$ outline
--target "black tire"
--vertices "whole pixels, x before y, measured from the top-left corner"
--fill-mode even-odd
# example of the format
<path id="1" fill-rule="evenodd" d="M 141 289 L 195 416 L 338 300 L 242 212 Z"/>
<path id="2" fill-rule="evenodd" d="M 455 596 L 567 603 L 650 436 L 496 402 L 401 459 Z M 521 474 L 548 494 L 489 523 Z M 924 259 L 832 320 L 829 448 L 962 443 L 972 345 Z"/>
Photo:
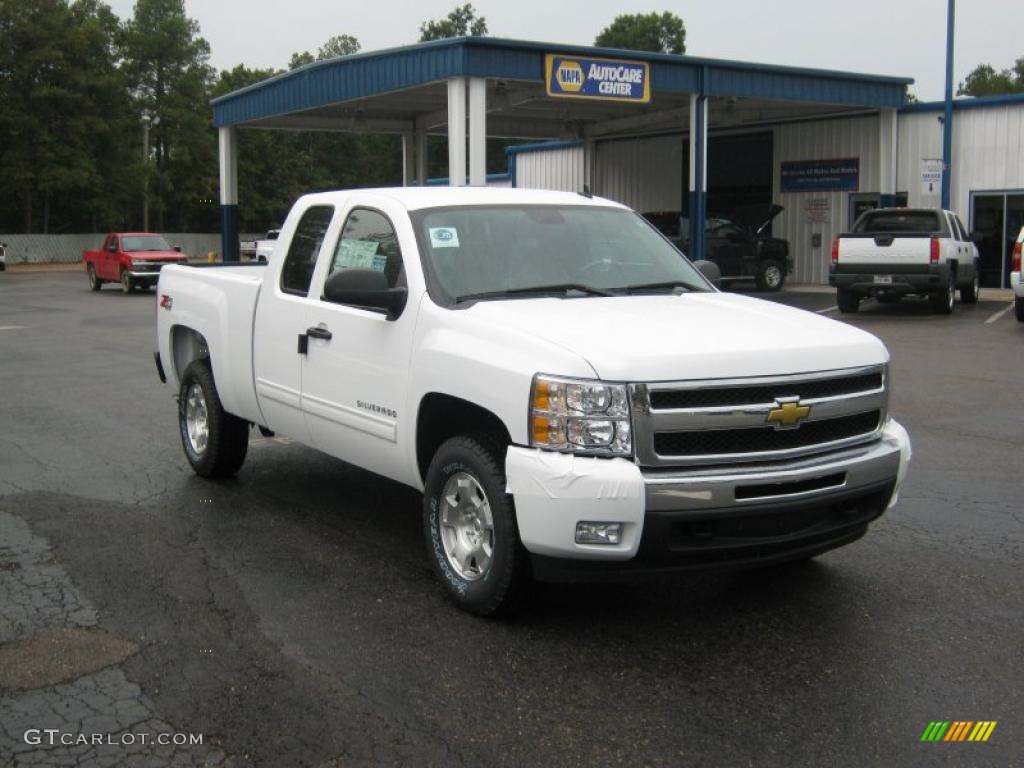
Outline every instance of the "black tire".
<path id="1" fill-rule="evenodd" d="M 952 313 L 955 302 L 955 275 L 951 270 L 946 286 L 937 293 L 931 295 L 929 299 L 931 304 L 932 311 L 937 314 L 948 315 Z"/>
<path id="2" fill-rule="evenodd" d="M 133 292 L 135 288 L 135 284 L 127 270 L 122 269 L 120 273 L 120 281 L 122 292 L 125 294 L 129 294 Z"/>
<path id="3" fill-rule="evenodd" d="M 94 265 L 90 263 L 87 267 L 87 277 L 90 289 L 93 291 L 98 291 L 102 288 L 103 281 L 96 276 Z"/>
<path id="4" fill-rule="evenodd" d="M 1015 311 L 1015 316 L 1018 321 L 1024 323 L 1024 298 L 1015 297 L 1014 307 Z"/>
<path id="5" fill-rule="evenodd" d="M 959 289 L 960 293 L 960 301 L 964 304 L 975 304 L 978 300 L 980 289 L 980 274 L 976 263 L 973 270 L 973 276 L 970 285 Z"/>
<path id="6" fill-rule="evenodd" d="M 196 474 L 208 478 L 225 478 L 234 475 L 242 465 L 247 453 L 249 430 L 249 423 L 223 410 L 216 388 L 208 359 L 199 359 L 189 364 L 182 375 L 178 401 L 179 432 L 186 457 Z M 205 442 L 190 436 L 188 418 L 190 405 L 189 398 L 194 394 L 199 398 L 205 410 L 206 436 Z"/>
<path id="7" fill-rule="evenodd" d="M 839 288 L 837 291 L 837 303 L 839 311 L 845 314 L 858 312 L 860 298 L 854 293 L 847 289 Z"/>
<path id="8" fill-rule="evenodd" d="M 777 261 L 771 260 L 765 260 L 759 264 L 756 276 L 756 284 L 758 289 L 762 291 L 778 291 L 783 287 L 785 280 L 785 270 L 783 265 Z"/>
<path id="9" fill-rule="evenodd" d="M 481 616 L 496 616 L 510 613 L 522 605 L 532 580 L 528 556 L 520 541 L 512 497 L 506 493 L 504 466 L 505 449 L 486 435 L 456 436 L 443 443 L 434 455 L 427 473 L 423 507 L 423 521 L 428 558 L 449 600 L 463 610 Z M 443 507 L 448 503 L 443 493 L 450 480 L 456 483 L 467 476 L 476 482 L 476 487 L 457 489 L 457 498 L 466 493 L 479 499 L 481 491 L 490 512 L 492 527 L 489 533 L 484 529 L 482 540 L 491 542 L 490 560 L 485 569 L 473 579 L 459 573 L 460 566 L 453 562 L 446 553 L 447 543 L 454 534 L 454 528 L 442 525 Z"/>

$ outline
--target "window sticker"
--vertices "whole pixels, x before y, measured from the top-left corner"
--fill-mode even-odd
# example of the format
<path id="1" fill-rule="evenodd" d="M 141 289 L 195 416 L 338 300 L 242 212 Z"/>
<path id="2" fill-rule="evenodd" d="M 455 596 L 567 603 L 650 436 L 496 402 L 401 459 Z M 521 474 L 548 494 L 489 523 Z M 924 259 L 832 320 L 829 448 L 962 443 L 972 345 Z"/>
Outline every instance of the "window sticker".
<path id="1" fill-rule="evenodd" d="M 341 239 L 332 267 L 332 272 L 341 269 L 355 268 L 372 269 L 383 272 L 383 264 L 385 260 L 383 256 L 377 256 L 379 241 L 350 240 Z M 379 268 L 376 263 L 379 259 L 382 264 Z"/>
<path id="2" fill-rule="evenodd" d="M 455 248 L 459 247 L 459 240 L 456 228 L 452 227 L 429 227 L 429 234 L 432 248 Z"/>

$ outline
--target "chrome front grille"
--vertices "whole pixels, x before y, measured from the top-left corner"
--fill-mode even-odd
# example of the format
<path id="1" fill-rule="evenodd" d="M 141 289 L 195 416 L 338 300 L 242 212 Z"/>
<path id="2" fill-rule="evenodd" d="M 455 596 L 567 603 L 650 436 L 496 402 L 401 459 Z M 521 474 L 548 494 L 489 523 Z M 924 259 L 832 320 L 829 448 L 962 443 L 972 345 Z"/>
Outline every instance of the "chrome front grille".
<path id="1" fill-rule="evenodd" d="M 780 377 L 633 384 L 634 438 L 638 461 L 642 466 L 665 467 L 780 460 L 833 450 L 876 438 L 887 416 L 888 396 L 885 368 L 873 367 Z"/>

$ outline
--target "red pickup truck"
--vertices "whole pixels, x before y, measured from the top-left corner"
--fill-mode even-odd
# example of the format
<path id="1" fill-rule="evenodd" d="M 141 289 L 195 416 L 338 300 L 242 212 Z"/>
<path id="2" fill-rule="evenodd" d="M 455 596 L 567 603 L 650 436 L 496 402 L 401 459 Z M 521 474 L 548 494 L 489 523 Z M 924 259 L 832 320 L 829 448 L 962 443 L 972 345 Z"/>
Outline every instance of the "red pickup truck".
<path id="1" fill-rule="evenodd" d="M 136 289 L 147 290 L 156 284 L 160 270 L 166 264 L 187 262 L 187 258 L 178 247 L 171 247 L 160 234 L 123 232 L 108 234 L 101 250 L 84 250 L 82 256 L 91 290 L 98 291 L 105 282 L 119 282 L 124 293 L 130 293 Z"/>

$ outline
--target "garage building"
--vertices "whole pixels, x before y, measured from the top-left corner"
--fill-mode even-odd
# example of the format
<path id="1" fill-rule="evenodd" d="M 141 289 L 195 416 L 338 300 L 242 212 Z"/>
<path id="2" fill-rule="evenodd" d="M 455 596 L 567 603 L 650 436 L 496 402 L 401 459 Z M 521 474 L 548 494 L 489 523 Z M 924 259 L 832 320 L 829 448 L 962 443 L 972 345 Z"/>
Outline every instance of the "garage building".
<path id="1" fill-rule="evenodd" d="M 908 79 L 670 55 L 486 38 L 456 38 L 315 62 L 214 100 L 214 121 L 220 136 L 222 250 L 226 259 L 237 258 L 237 141 L 240 128 L 394 133 L 402 135 L 406 184 L 426 184 L 426 136 L 447 135 L 450 185 L 501 183 L 518 186 L 592 191 L 644 211 L 677 211 L 689 224 L 691 256 L 703 253 L 704 220 L 752 204 L 778 203 L 784 209 L 773 225 L 773 235 L 790 240 L 796 282 L 826 283 L 830 242 L 863 208 L 901 203 L 937 205 L 941 164 L 941 105 L 905 105 Z M 1005 238 L 1024 205 L 1024 98 L 960 101 L 955 112 L 952 205 L 989 239 L 982 245 L 985 284 L 1000 285 L 1008 269 Z M 487 137 L 523 139 L 531 145 L 510 150 L 508 178 L 488 180 L 485 162 Z"/>

